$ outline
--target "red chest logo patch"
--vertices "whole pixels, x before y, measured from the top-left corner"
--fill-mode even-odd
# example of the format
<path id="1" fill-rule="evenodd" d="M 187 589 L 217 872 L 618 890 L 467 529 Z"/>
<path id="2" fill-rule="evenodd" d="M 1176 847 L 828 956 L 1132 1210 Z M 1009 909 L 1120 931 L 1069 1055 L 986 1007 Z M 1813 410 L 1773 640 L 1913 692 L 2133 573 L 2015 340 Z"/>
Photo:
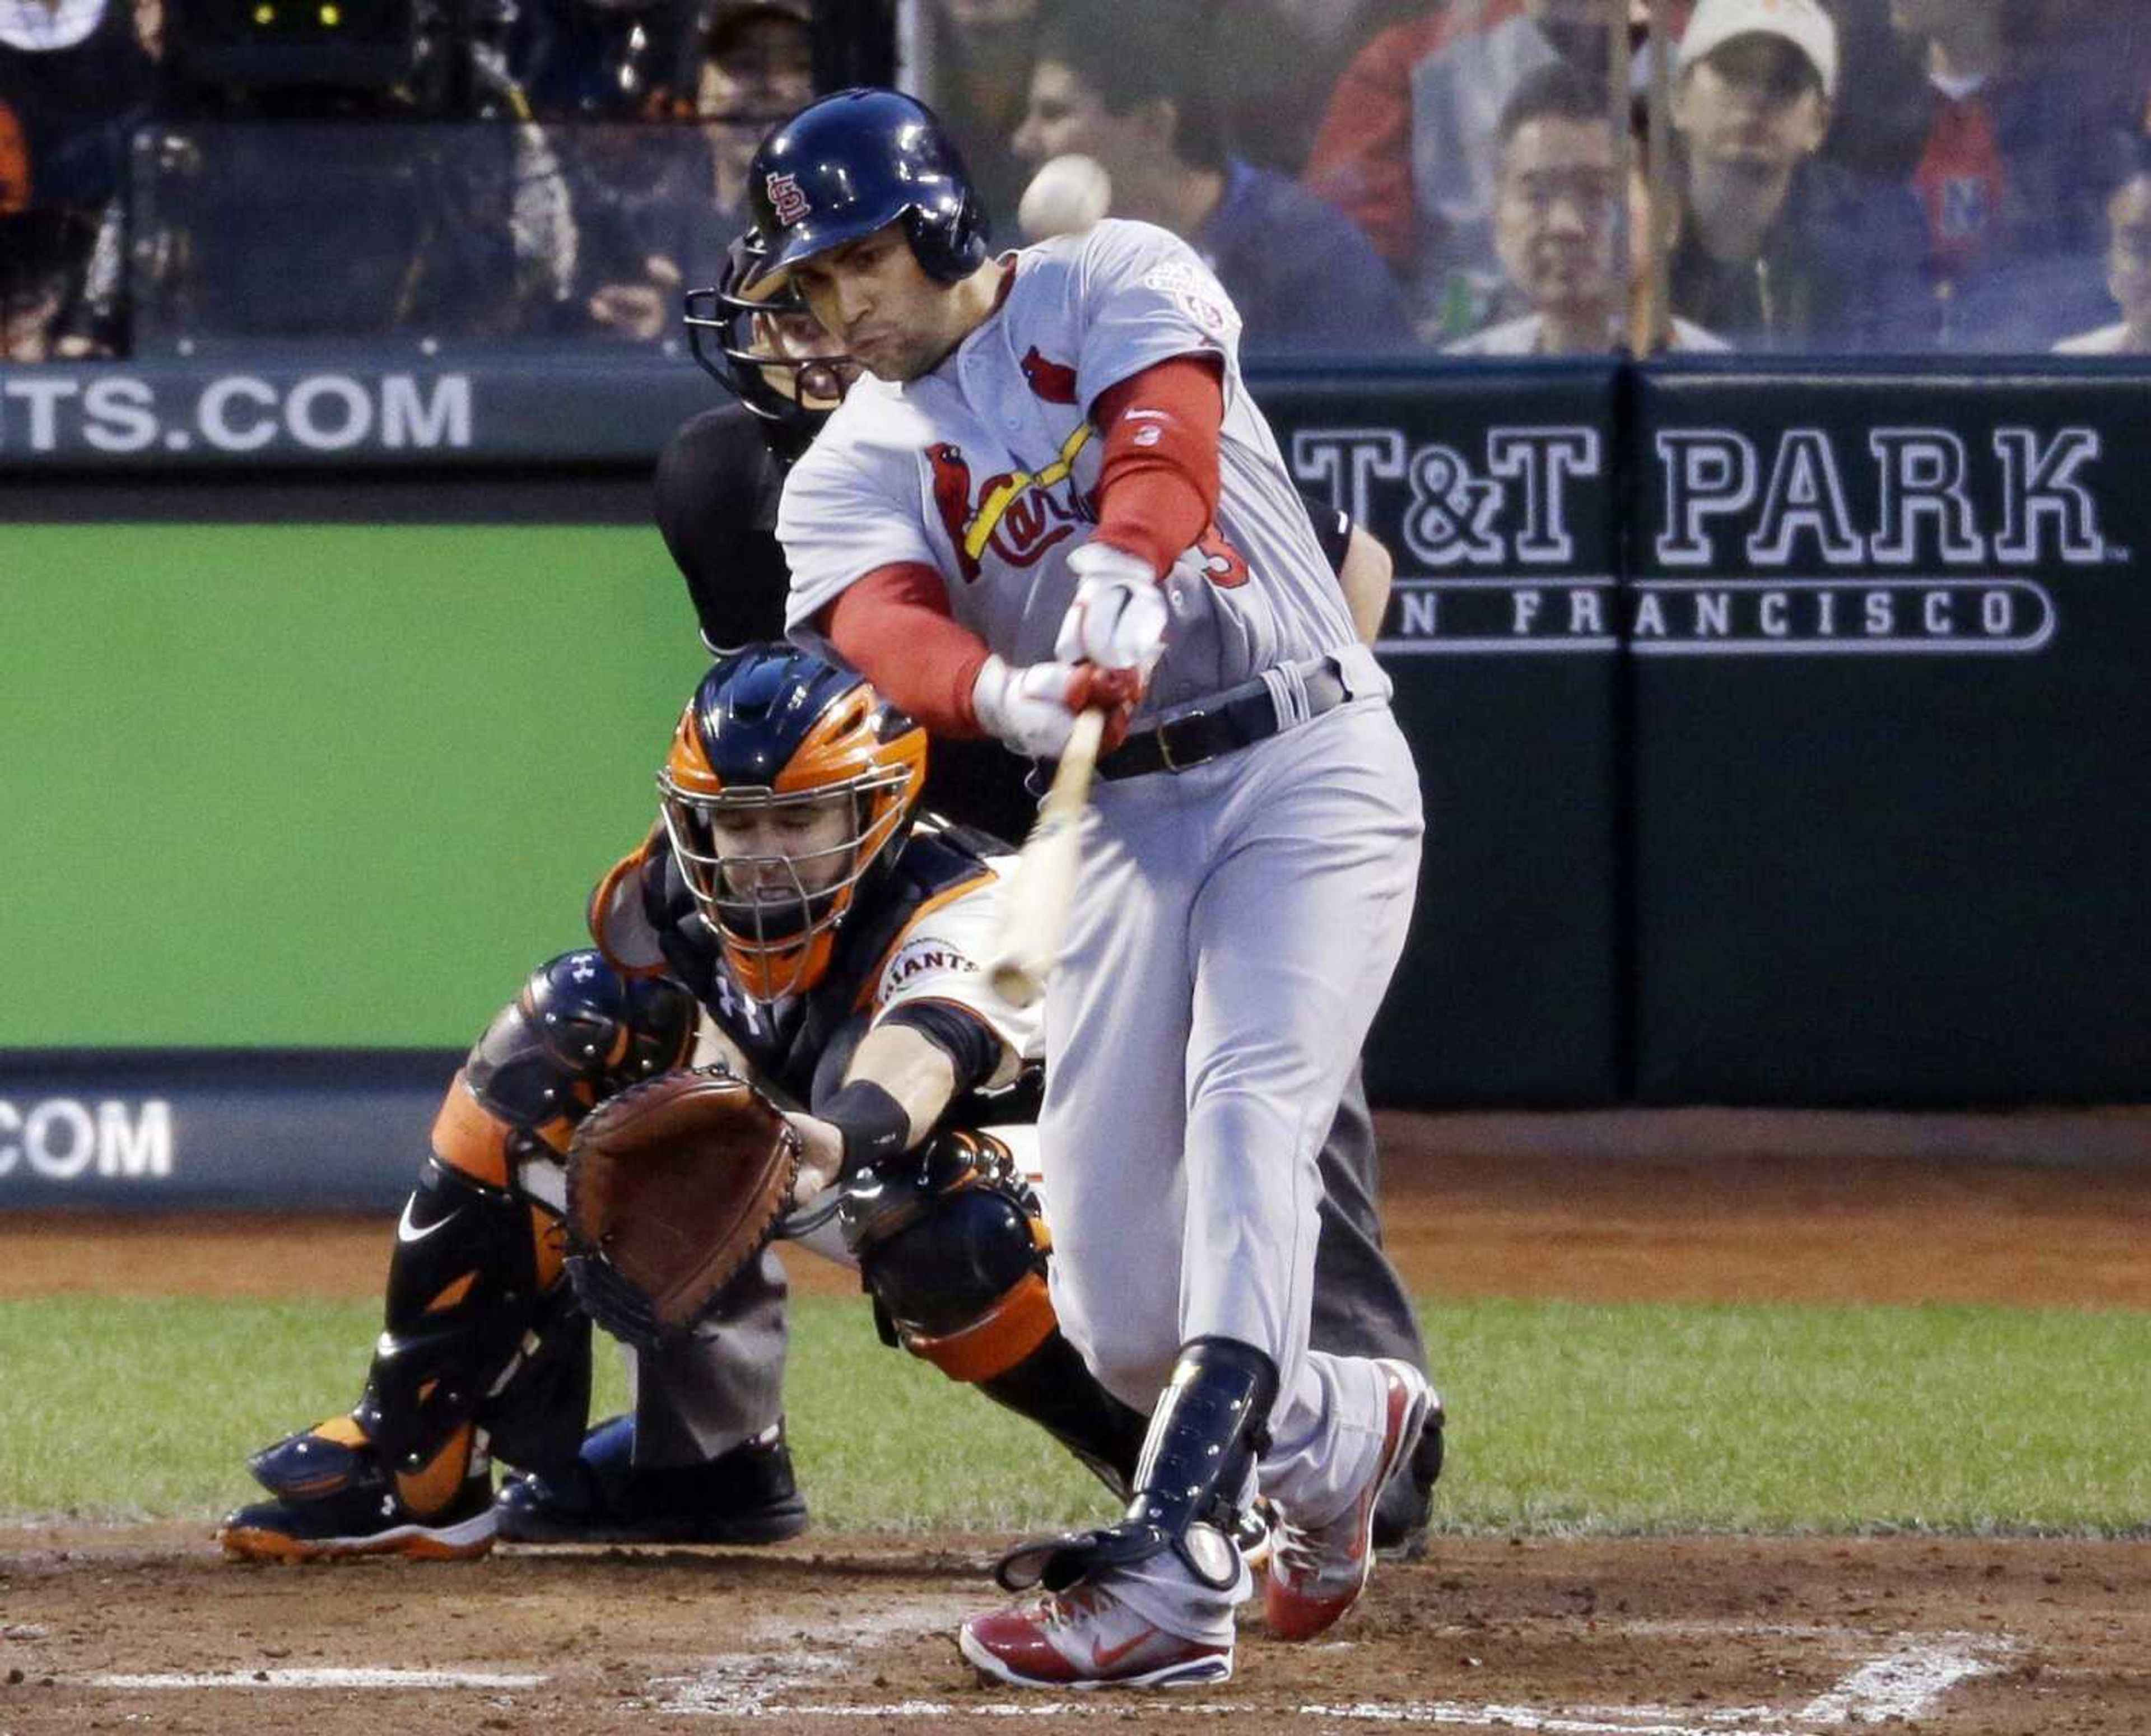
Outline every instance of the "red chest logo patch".
<path id="1" fill-rule="evenodd" d="M 1077 402 L 1077 378 L 1076 368 L 1046 359 L 1034 345 L 1020 360 L 1020 367 L 1026 382 L 1035 396 L 1045 402 L 1071 406 Z"/>

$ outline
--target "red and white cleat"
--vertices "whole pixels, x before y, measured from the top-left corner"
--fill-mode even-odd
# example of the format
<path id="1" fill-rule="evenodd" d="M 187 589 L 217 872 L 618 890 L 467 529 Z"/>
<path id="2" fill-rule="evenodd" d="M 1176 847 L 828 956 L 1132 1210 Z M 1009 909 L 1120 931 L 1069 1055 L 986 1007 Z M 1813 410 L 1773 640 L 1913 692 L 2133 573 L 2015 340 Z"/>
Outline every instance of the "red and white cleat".
<path id="1" fill-rule="evenodd" d="M 1405 1363 L 1387 1358 L 1377 1359 L 1386 1382 L 1387 1410 L 1383 1447 L 1373 1474 L 1344 1512 L 1321 1527 L 1302 1529 L 1286 1513 L 1272 1531 L 1273 1545 L 1265 1585 L 1265 1616 L 1272 1635 L 1288 1642 L 1308 1639 L 1325 1632 L 1351 1608 L 1368 1582 L 1374 1558 L 1372 1535 L 1377 1499 L 1393 1471 L 1412 1450 L 1427 1414 L 1430 1389 L 1424 1377 Z"/>
<path id="2" fill-rule="evenodd" d="M 1081 1690 L 1107 1687 L 1162 1688 L 1223 1682 L 1232 1676 L 1232 1646 L 1207 1644 L 1166 1632 L 1135 1613 L 1105 1587 L 1087 1583 L 966 1620 L 959 1632 L 959 1649 L 984 1677 L 1019 1687 Z"/>

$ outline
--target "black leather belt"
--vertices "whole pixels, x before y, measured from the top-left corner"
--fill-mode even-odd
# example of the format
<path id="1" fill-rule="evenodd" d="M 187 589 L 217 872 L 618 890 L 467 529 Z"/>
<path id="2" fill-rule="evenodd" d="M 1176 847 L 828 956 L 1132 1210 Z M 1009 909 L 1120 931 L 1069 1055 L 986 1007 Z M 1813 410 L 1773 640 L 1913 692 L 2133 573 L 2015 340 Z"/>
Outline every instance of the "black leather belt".
<path id="1" fill-rule="evenodd" d="M 1281 726 L 1277 705 L 1268 686 L 1260 686 L 1212 708 L 1192 710 L 1151 731 L 1131 736 L 1098 762 L 1097 775 L 1111 781 L 1162 771 L 1182 772 L 1278 734 Z M 1309 721 L 1336 707 L 1351 696 L 1334 666 L 1326 663 L 1304 679 Z"/>

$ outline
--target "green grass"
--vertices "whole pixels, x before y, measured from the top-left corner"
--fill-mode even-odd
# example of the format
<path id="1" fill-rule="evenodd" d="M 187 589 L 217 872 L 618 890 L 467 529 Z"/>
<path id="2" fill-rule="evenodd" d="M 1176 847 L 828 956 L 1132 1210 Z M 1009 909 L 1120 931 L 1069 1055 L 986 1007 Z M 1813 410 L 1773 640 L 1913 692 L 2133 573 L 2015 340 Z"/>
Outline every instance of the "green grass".
<path id="1" fill-rule="evenodd" d="M 2151 1314 L 2035 1312 L 1984 1308 L 1611 1307 L 1496 1301 L 1430 1306 L 1424 1318 L 1451 1417 L 1451 1467 L 1437 1498 L 1438 1521 L 1451 1529 L 1556 1531 L 2140 1531 L 2151 1519 Z M 0 1303 L 0 1519 L 67 1513 L 96 1518 L 213 1517 L 251 1490 L 241 1462 L 247 1450 L 351 1401 L 379 1317 L 376 1305 L 58 1298 Z M 1019 1528 L 1074 1521 L 1101 1511 L 1096 1487 L 1038 1432 L 876 1341 L 864 1307 L 847 1299 L 798 1301 L 787 1398 L 794 1444 L 817 1520 L 828 1526 Z M 600 1351 L 600 1410 L 622 1404 L 617 1359 Z"/>
<path id="2" fill-rule="evenodd" d="M 1444 1479 L 1443 1516 L 1463 1526 L 1582 1531 L 2126 1531 L 2151 1524 L 2151 1314 L 2032 1311 L 1985 1307 L 1847 1308 L 1493 1303 L 1430 1311 L 1427 1319 L 1445 1394 L 1451 1394 L 1454 1480 Z"/>

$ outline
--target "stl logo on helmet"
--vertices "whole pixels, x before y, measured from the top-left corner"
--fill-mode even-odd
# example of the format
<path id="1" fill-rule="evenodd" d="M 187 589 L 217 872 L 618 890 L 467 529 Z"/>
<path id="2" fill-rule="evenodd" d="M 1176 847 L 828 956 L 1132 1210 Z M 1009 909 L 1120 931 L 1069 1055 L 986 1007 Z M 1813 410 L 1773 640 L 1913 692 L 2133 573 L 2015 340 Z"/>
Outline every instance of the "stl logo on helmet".
<path id="1" fill-rule="evenodd" d="M 798 185 L 795 175 L 787 173 L 770 173 L 766 177 L 766 190 L 769 202 L 778 222 L 787 228 L 808 215 L 811 207 L 808 199 Z"/>

